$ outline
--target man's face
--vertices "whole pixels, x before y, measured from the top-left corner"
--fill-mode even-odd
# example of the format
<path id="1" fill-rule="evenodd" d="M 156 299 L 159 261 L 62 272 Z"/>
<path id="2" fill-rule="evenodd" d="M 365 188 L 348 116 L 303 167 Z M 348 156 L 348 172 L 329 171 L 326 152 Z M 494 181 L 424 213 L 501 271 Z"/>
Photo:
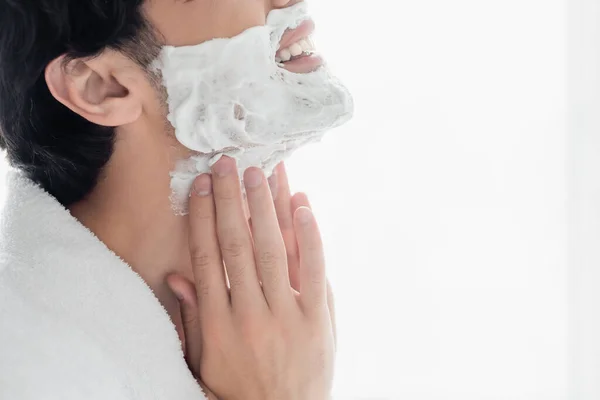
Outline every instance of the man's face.
<path id="1" fill-rule="evenodd" d="M 193 46 L 215 38 L 230 38 L 238 35 L 251 27 L 265 25 L 268 13 L 274 9 L 290 7 L 303 0 L 147 0 L 144 10 L 149 21 L 162 37 L 157 38 L 164 44 L 177 47 L 182 46 Z M 189 150 L 177 144 L 181 157 Z M 166 108 L 161 109 L 166 114 Z M 166 119 L 166 115 L 160 116 Z"/>
<path id="2" fill-rule="evenodd" d="M 346 121 L 352 113 L 351 95 L 322 65 L 323 61 L 314 49 L 310 36 L 314 27 L 304 2 L 281 0 L 223 0 L 196 0 L 184 3 L 163 0 L 146 3 L 148 20 L 162 36 L 158 38 L 166 45 L 152 68 L 160 73 L 168 99 L 168 120 L 175 129 L 175 135 L 180 144 L 196 153 L 183 158 L 172 172 L 173 206 L 177 213 L 186 213 L 188 196 L 194 176 L 210 171 L 210 165 L 222 154 L 237 158 L 240 175 L 249 166 L 260 166 L 269 176 L 276 165 L 302 146 L 319 140 L 326 131 Z"/>

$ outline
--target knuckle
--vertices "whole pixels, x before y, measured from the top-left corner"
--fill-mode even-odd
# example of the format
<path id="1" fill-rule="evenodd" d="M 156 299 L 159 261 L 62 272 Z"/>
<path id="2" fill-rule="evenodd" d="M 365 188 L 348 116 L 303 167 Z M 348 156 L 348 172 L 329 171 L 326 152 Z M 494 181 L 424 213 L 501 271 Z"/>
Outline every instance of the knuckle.
<path id="1" fill-rule="evenodd" d="M 244 247 L 245 249 L 244 243 L 241 239 L 237 238 L 233 238 L 225 241 L 221 248 L 223 255 L 232 258 L 240 258 L 244 253 Z"/>
<path id="2" fill-rule="evenodd" d="M 264 251 L 260 253 L 259 258 L 260 263 L 266 266 L 271 266 L 276 265 L 279 263 L 280 259 L 279 255 L 274 252 L 270 251 Z"/>
<path id="3" fill-rule="evenodd" d="M 228 275 L 230 287 L 234 290 L 244 286 L 245 282 L 246 268 L 248 267 L 244 264 L 239 265 L 235 267 L 237 268 L 228 271 Z"/>
<path id="4" fill-rule="evenodd" d="M 191 256 L 192 266 L 195 272 L 194 274 L 195 278 L 195 287 L 198 296 L 208 296 L 210 289 L 209 280 L 205 278 L 207 274 L 207 270 L 211 268 L 215 258 L 207 252 L 200 250 L 192 252 Z"/>
<path id="5" fill-rule="evenodd" d="M 259 262 L 263 270 L 270 273 L 277 273 L 279 269 L 279 265 L 283 262 L 283 258 L 275 252 L 269 251 L 264 251 L 259 254 Z"/>
<path id="6" fill-rule="evenodd" d="M 286 263 L 285 258 L 275 252 L 270 251 L 260 252 L 258 259 L 260 268 L 263 273 L 262 276 L 263 280 L 268 280 L 272 284 L 276 284 L 281 278 L 281 267 L 282 263 Z"/>
<path id="7" fill-rule="evenodd" d="M 324 273 L 319 269 L 314 269 L 309 272 L 309 279 L 311 283 L 316 285 L 320 285 L 324 284 L 325 278 L 326 280 Z"/>
<path id="8" fill-rule="evenodd" d="M 211 256 L 207 251 L 201 249 L 197 249 L 193 251 L 191 255 L 192 265 L 203 269 L 207 267 L 211 264 L 213 258 Z"/>
<path id="9" fill-rule="evenodd" d="M 196 285 L 197 295 L 201 297 L 207 297 L 210 293 L 210 286 L 207 279 L 196 279 L 195 284 L 196 282 Z"/>

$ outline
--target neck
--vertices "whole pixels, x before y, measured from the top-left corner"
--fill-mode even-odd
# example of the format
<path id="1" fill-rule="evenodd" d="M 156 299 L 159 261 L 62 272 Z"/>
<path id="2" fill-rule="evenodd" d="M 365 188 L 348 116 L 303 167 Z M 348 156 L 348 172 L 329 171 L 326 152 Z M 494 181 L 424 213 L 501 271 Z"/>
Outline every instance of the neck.
<path id="1" fill-rule="evenodd" d="M 170 190 L 170 179 L 169 172 L 176 156 L 174 148 L 163 143 L 141 147 L 129 137 L 118 141 L 110 161 L 106 167 L 99 182 L 87 198 L 72 206 L 71 212 L 80 222 L 91 230 L 106 246 L 124 260 L 148 284 L 175 322 L 179 317 L 178 302 L 165 283 L 166 276 L 175 272 L 192 279 L 191 265 L 188 247 L 188 226 L 187 217 L 177 216 L 172 210 L 169 198 Z M 156 140 L 166 140 L 164 136 Z"/>

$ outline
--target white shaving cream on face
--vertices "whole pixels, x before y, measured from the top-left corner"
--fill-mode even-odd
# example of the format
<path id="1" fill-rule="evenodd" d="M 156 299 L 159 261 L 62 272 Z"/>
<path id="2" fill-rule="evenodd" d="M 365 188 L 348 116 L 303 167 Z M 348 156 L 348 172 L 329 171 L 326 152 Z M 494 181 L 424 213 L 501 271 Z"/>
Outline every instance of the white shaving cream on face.
<path id="1" fill-rule="evenodd" d="M 210 172 L 210 167 L 224 155 L 236 158 L 241 177 L 249 166 L 262 168 L 269 177 L 276 165 L 301 146 L 320 140 L 325 132 L 349 120 L 353 112 L 353 100 L 347 89 L 323 65 L 313 72 L 304 74 L 288 72 L 274 61 L 281 39 L 287 29 L 294 29 L 309 18 L 305 1 L 288 8 L 275 10 L 268 15 L 266 25 L 251 28 L 232 38 L 211 40 L 195 46 L 164 47 L 154 66 L 161 74 L 168 96 L 169 113 L 168 120 L 173 125 L 178 141 L 197 154 L 188 159 L 180 161 L 171 175 L 172 202 L 175 213 L 186 214 L 189 195 L 193 181 L 200 174 Z"/>

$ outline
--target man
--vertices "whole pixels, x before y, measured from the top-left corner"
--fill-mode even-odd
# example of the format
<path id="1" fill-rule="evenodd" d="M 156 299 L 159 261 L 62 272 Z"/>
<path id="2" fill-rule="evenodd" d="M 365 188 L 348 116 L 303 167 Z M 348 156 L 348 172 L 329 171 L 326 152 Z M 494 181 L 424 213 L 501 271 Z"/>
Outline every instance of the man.
<path id="1" fill-rule="evenodd" d="M 294 6 L 297 0 L 191 0 L 0 0 L 0 139 L 16 172 L 10 173 L 7 204 L 3 212 L 0 251 L 0 399 L 203 399 L 198 381 L 202 381 L 209 396 L 224 399 L 319 399 L 328 397 L 332 376 L 334 341 L 331 296 L 327 289 L 319 232 L 305 195 L 291 196 L 282 164 L 277 169 L 274 205 L 263 171 L 250 167 L 244 177 L 251 223 L 249 228 L 235 161 L 225 156 L 212 167 L 212 174 L 198 177 L 190 194 L 189 217 L 174 215 L 170 201 L 169 171 L 190 152 L 176 140 L 168 123 L 164 89 L 150 67 L 164 45 L 181 46 L 201 43 L 215 37 L 232 37 L 253 26 L 263 25 L 270 10 Z"/>

